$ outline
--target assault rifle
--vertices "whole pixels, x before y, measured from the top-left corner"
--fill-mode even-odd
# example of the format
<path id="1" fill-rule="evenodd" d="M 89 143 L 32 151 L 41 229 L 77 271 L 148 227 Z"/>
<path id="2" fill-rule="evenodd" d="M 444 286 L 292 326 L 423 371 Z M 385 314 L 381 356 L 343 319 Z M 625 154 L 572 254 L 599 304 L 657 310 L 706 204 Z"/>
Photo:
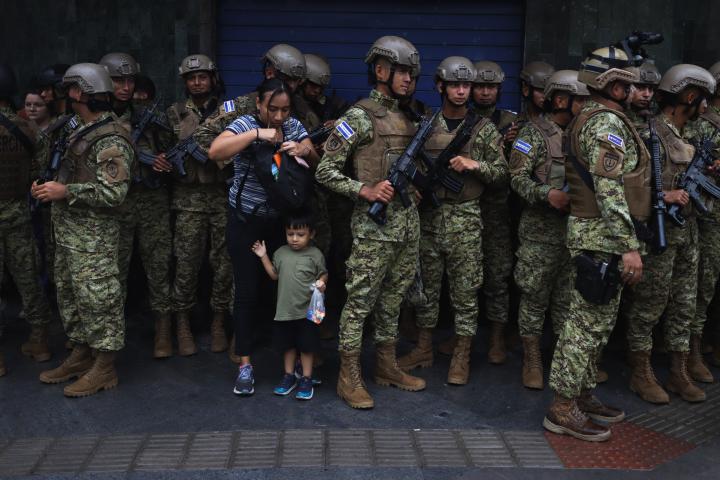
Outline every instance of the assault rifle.
<path id="1" fill-rule="evenodd" d="M 70 134 L 77 126 L 77 122 L 72 115 L 67 115 L 67 118 L 57 128 L 62 130 L 59 137 L 53 144 L 50 154 L 50 161 L 42 176 L 37 180 L 37 184 L 42 184 L 46 182 L 54 180 L 60 168 L 61 162 L 68 147 Z M 33 197 L 31 201 L 31 209 L 34 210 L 40 207 L 41 201 Z"/>
<path id="2" fill-rule="evenodd" d="M 189 156 L 201 164 L 206 164 L 209 158 L 207 154 L 197 143 L 192 135 L 191 135 L 174 146 L 165 153 L 166 160 L 171 163 L 181 177 L 187 176 L 184 166 L 185 158 Z"/>
<path id="3" fill-rule="evenodd" d="M 308 137 L 311 141 L 313 145 L 319 145 L 324 143 L 334 129 L 334 126 L 327 126 L 321 125 L 308 133 Z"/>
<path id="4" fill-rule="evenodd" d="M 394 162 L 391 166 L 387 179 L 400 197 L 403 207 L 407 208 L 411 206 L 413 201 L 408 191 L 409 181 L 422 190 L 429 189 L 430 181 L 416 169 L 415 159 L 420 153 L 432 130 L 433 124 L 439 113 L 439 109 L 431 116 L 422 119 L 416 133 L 404 151 Z M 387 205 L 379 201 L 374 201 L 368 211 L 368 216 L 379 225 L 384 225 L 387 221 L 386 213 Z"/>
<path id="5" fill-rule="evenodd" d="M 712 141 L 705 140 L 695 145 L 695 154 L 688 168 L 678 183 L 678 188 L 685 190 L 688 194 L 694 205 L 701 213 L 705 214 L 709 212 L 708 208 L 702 200 L 701 193 L 703 191 L 711 195 L 716 199 L 720 199 L 720 188 L 709 178 L 704 174 L 704 170 L 714 162 L 713 153 L 716 147 Z M 668 214 L 675 223 L 680 226 L 684 226 L 686 219 L 681 215 L 680 211 L 682 207 L 676 204 L 672 204 L 668 210 Z"/>
<path id="6" fill-rule="evenodd" d="M 667 207 L 664 200 L 662 174 L 661 156 L 660 147 L 660 141 L 655 128 L 655 119 L 651 117 L 648 122 L 650 135 L 648 144 L 651 155 L 654 196 L 653 208 L 654 212 L 654 253 L 659 254 L 665 251 L 668 245 L 667 243 L 665 223 L 665 215 L 667 212 Z"/>

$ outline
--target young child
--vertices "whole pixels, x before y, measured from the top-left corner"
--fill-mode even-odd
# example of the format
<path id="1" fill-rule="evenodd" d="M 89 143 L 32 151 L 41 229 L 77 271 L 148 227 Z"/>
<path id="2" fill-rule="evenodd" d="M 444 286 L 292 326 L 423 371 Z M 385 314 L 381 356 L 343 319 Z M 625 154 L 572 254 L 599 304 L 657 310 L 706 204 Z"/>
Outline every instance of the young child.
<path id="1" fill-rule="evenodd" d="M 320 250 L 310 244 L 315 232 L 311 215 L 303 213 L 286 218 L 285 225 L 287 245 L 281 247 L 274 253 L 272 263 L 268 256 L 264 241 L 256 241 L 251 249 L 261 260 L 264 268 L 269 276 L 278 282 L 278 291 L 273 340 L 276 348 L 283 353 L 284 367 L 284 375 L 280 383 L 273 391 L 278 395 L 288 395 L 297 387 L 295 398 L 302 400 L 310 400 L 313 396 L 312 368 L 314 355 L 320 348 L 319 326 L 306 318 L 307 309 L 312 295 L 312 285 L 324 293 L 327 280 L 327 273 L 323 255 Z M 302 367 L 302 377 L 297 381 L 294 371 L 298 350 Z"/>

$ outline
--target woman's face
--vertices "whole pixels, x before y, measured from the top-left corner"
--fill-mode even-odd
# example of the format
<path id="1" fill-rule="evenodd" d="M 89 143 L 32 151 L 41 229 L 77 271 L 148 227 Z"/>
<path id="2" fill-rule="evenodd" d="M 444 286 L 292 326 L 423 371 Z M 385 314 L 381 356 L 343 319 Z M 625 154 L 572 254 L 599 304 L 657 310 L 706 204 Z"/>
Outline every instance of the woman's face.
<path id="1" fill-rule="evenodd" d="M 43 98 L 38 94 L 31 94 L 26 94 L 24 107 L 27 113 L 29 119 L 35 122 L 41 122 L 49 118 L 49 110 Z"/>
<path id="2" fill-rule="evenodd" d="M 263 95 L 262 100 L 258 98 L 258 107 L 260 119 L 270 128 L 276 128 L 281 126 L 290 115 L 290 99 L 287 93 L 280 93 L 272 97 L 272 92 L 268 92 Z"/>

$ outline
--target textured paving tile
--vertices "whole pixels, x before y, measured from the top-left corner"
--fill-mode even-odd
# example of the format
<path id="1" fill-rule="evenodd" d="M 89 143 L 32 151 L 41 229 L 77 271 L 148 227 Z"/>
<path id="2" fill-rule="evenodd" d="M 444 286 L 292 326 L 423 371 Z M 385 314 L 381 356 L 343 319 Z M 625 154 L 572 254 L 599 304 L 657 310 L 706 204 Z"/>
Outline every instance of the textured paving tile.
<path id="1" fill-rule="evenodd" d="M 322 430 L 286 430 L 282 437 L 280 464 L 283 467 L 320 467 L 324 466 L 324 439 Z"/>
<path id="2" fill-rule="evenodd" d="M 392 466 L 403 467 L 415 467 L 420 465 L 420 459 L 414 443 L 414 437 L 411 431 L 405 430 L 373 430 L 371 434 L 376 465 L 382 467 L 388 467 Z"/>
<path id="3" fill-rule="evenodd" d="M 562 468 L 562 463 L 546 440 L 543 432 L 529 432 L 509 431 L 502 434 L 504 439 L 507 444 L 512 456 L 515 460 L 518 466 L 529 468 Z"/>
<path id="4" fill-rule="evenodd" d="M 414 432 L 415 441 L 421 458 L 421 465 L 424 467 L 460 467 L 469 466 L 469 459 L 458 443 L 455 432 L 446 430 L 420 430 Z"/>
<path id="5" fill-rule="evenodd" d="M 373 450 L 371 446 L 371 442 L 372 436 L 371 432 L 364 430 L 332 430 L 327 432 L 327 466 L 338 466 L 342 467 L 355 466 L 366 466 L 373 465 Z"/>
<path id="6" fill-rule="evenodd" d="M 466 451 L 472 465 L 478 467 L 510 467 L 515 466 L 512 456 L 500 433 L 495 431 L 473 430 L 475 431 L 460 431 L 459 435 L 463 446 Z"/>
<path id="7" fill-rule="evenodd" d="M 187 456 L 181 468 L 193 470 L 214 469 L 223 469 L 227 468 L 232 448 L 233 436 L 232 432 L 214 432 L 210 433 L 199 433 L 194 435 L 187 450 Z"/>
<path id="8" fill-rule="evenodd" d="M 137 459 L 135 469 L 139 471 L 158 470 L 172 470 L 177 469 L 183 460 L 186 452 L 186 447 L 190 438 L 189 434 L 173 435 L 152 435 L 148 439 Z"/>
<path id="9" fill-rule="evenodd" d="M 11 475 L 26 475 L 30 474 L 35 466 L 40 462 L 45 451 L 55 440 L 48 438 L 33 438 L 31 439 L 21 439 L 10 442 L 0 456 L 0 476 Z"/>
<path id="10" fill-rule="evenodd" d="M 75 473 L 80 471 L 85 464 L 87 459 L 97 446 L 100 439 L 98 436 L 86 436 L 88 437 L 70 438 L 61 438 L 54 442 L 46 451 L 45 455 L 34 470 L 35 474 L 56 473 Z"/>
<path id="11" fill-rule="evenodd" d="M 279 466 L 279 461 L 277 457 L 277 453 L 281 432 L 275 431 L 240 431 L 229 463 L 230 468 L 268 468 Z"/>
<path id="12" fill-rule="evenodd" d="M 122 435 L 118 436 L 106 437 L 101 439 L 94 453 L 89 459 L 84 469 L 86 472 L 95 473 L 124 472 L 129 470 L 139 451 L 145 438 L 145 435 Z"/>

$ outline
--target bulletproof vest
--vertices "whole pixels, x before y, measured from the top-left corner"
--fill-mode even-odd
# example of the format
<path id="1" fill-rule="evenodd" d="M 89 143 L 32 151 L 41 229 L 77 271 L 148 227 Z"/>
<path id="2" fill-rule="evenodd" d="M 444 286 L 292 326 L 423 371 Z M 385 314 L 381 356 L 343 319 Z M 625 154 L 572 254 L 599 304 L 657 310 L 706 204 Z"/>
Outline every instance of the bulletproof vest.
<path id="1" fill-rule="evenodd" d="M 293 110 L 292 115 L 300 121 L 308 132 L 320 126 L 321 122 L 319 117 L 313 110 L 309 102 L 301 95 L 297 93 L 293 95 L 292 102 Z"/>
<path id="2" fill-rule="evenodd" d="M 692 161 L 696 148 L 676 135 L 666 123 L 661 115 L 655 117 L 655 126 L 656 132 L 664 150 L 665 154 L 662 159 L 662 174 L 663 190 L 673 190 L 678 188 L 678 184 L 682 176 Z M 694 211 L 690 202 L 682 210 L 682 215 L 686 217 L 693 215 Z"/>
<path id="3" fill-rule="evenodd" d="M 547 152 L 545 162 L 537 166 L 534 172 L 535 177 L 544 184 L 556 189 L 562 189 L 565 185 L 565 156 L 562 150 L 562 144 L 563 132 L 557 124 L 540 115 L 530 121 L 536 128 L 543 138 Z"/>
<path id="4" fill-rule="evenodd" d="M 463 190 L 458 194 L 441 187 L 436 192 L 437 197 L 442 200 L 451 203 L 461 203 L 480 198 L 485 189 L 485 185 L 474 175 L 470 174 L 461 176 L 464 182 Z M 440 126 L 439 121 L 436 121 L 434 128 L 423 149 L 433 157 L 437 157 L 454 138 L 460 126 L 452 132 L 448 132 Z M 473 129 L 470 139 L 457 154 L 471 159 L 471 150 L 478 132 L 490 121 L 487 118 L 482 118 L 477 123 Z"/>
<path id="5" fill-rule="evenodd" d="M 359 100 L 355 105 L 367 112 L 370 118 L 373 130 L 373 141 L 369 145 L 358 148 L 354 156 L 354 175 L 356 179 L 368 185 L 372 185 L 385 179 L 394 161 L 402 154 L 417 130 L 416 126 L 402 113 L 398 111 L 391 111 L 379 103 L 369 99 Z"/>
<path id="6" fill-rule="evenodd" d="M 94 144 L 103 139 L 112 136 L 119 136 L 123 138 L 132 145 L 128 131 L 121 124 L 116 121 L 111 121 L 86 133 L 81 129 L 73 133 L 68 140 L 68 146 L 59 171 L 57 177 L 57 181 L 63 184 L 67 184 L 98 183 L 97 176 L 95 168 L 89 165 L 95 165 L 95 160 L 88 162 L 88 158 Z"/>
<path id="7" fill-rule="evenodd" d="M 25 147 L 21 141 L 4 126 L 0 124 L 0 200 L 22 199 L 28 194 L 31 182 L 30 173 L 33 157 L 32 153 Z M 28 122 L 18 117 L 9 118 L 29 140 L 35 139 L 37 134 Z"/>
<path id="8" fill-rule="evenodd" d="M 716 129 L 720 131 L 720 116 L 714 109 L 708 108 L 706 112 L 701 115 L 701 117 L 710 123 Z"/>
<path id="9" fill-rule="evenodd" d="M 622 179 L 625 197 L 631 216 L 640 221 L 645 221 L 649 218 L 651 210 L 651 172 L 649 154 L 641 138 L 628 119 L 621 112 L 606 108 L 599 108 L 595 110 L 583 112 L 573 119 L 563 135 L 563 149 L 567 159 L 565 173 L 569 188 L 571 215 L 583 218 L 596 218 L 601 216 L 596 200 L 594 191 L 584 182 L 573 161 L 573 157 L 582 169 L 589 175 L 588 167 L 589 162 L 581 156 L 579 145 L 579 135 L 582 128 L 590 118 L 602 112 L 611 112 L 622 120 L 632 134 L 638 151 L 638 160 L 636 168 L 631 172 L 623 174 Z"/>

